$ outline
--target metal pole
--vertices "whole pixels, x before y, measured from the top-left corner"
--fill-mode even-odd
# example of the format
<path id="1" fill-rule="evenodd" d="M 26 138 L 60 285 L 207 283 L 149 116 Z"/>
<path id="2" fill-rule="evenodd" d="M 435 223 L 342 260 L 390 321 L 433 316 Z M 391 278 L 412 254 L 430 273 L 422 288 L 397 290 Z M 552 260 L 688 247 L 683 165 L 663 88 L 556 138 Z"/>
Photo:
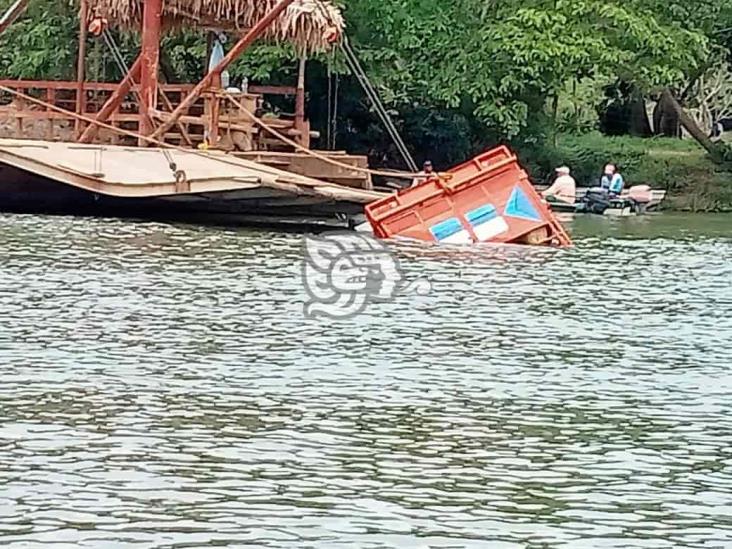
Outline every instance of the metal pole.
<path id="1" fill-rule="evenodd" d="M 140 134 L 145 135 L 150 135 L 154 129 L 150 119 L 151 112 L 157 108 L 157 101 L 158 76 L 160 56 L 160 43 L 162 20 L 163 0 L 145 0 L 143 11 L 141 57 L 142 61 L 140 82 L 141 86 L 140 97 L 141 101 L 140 110 L 142 115 Z"/>
<path id="2" fill-rule="evenodd" d="M 177 121 L 199 98 L 204 91 L 209 88 L 216 78 L 220 78 L 221 73 L 249 47 L 271 24 L 295 0 L 282 0 L 274 8 L 251 28 L 233 47 L 220 63 L 201 80 L 175 110 L 169 119 L 161 125 L 152 134 L 153 138 L 158 139 L 166 133 Z"/>
<path id="3" fill-rule="evenodd" d="M 77 70 L 76 110 L 76 113 L 80 115 L 84 113 L 86 100 L 84 87 L 85 75 L 86 47 L 87 36 L 88 4 L 88 0 L 81 0 L 78 55 Z M 82 125 L 81 119 L 77 118 L 75 122 L 75 136 L 80 137 Z"/>

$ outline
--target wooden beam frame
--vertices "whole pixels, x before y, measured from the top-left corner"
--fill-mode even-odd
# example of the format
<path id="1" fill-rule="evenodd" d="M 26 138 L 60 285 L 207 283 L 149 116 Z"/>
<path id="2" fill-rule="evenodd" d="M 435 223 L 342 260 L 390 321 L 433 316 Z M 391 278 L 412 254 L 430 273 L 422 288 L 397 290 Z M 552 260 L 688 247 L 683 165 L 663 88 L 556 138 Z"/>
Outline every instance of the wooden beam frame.
<path id="1" fill-rule="evenodd" d="M 132 89 L 141 71 L 142 62 L 142 58 L 138 57 L 130 69 L 128 73 L 109 98 L 95 118 L 97 122 L 106 122 L 113 113 L 118 109 L 125 97 Z M 90 143 L 98 133 L 99 126 L 94 124 L 86 128 L 79 141 L 82 143 Z"/>
<path id="2" fill-rule="evenodd" d="M 298 79 L 297 83 L 295 113 L 295 128 L 300 132 L 297 140 L 300 145 L 309 148 L 309 135 L 306 131 L 305 108 L 306 106 L 305 87 L 306 67 L 307 61 L 306 57 L 303 53 L 299 61 Z"/>
<path id="3" fill-rule="evenodd" d="M 282 0 L 238 41 L 220 63 L 201 80 L 175 110 L 168 121 L 164 123 L 153 132 L 151 137 L 158 139 L 166 133 L 176 122 L 181 115 L 188 110 L 191 105 L 196 102 L 204 91 L 209 88 L 216 78 L 220 78 L 221 73 L 249 47 L 274 21 L 280 15 L 292 4 L 295 0 Z"/>

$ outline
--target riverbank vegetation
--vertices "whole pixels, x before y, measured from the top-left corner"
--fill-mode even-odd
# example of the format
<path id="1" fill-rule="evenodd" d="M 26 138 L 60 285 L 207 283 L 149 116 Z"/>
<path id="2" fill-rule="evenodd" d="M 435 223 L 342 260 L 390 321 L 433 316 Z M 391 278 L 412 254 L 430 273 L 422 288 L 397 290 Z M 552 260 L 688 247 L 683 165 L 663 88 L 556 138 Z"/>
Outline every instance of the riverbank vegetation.
<path id="1" fill-rule="evenodd" d="M 732 0 L 509 0 L 501 3 L 487 0 L 343 0 L 350 40 L 418 162 L 428 157 L 444 168 L 499 142 L 510 142 L 521 154 L 537 179 L 546 178 L 555 164 L 571 164 L 580 181 L 590 180 L 608 159 L 620 163 L 630 181 L 669 187 L 679 206 L 716 209 L 732 208 L 732 177 L 725 166 L 717 167 L 700 147 L 682 136 L 678 116 L 663 97 L 666 89 L 685 109 L 706 136 L 716 121 L 732 116 Z M 337 53 L 312 60 L 308 76 L 309 115 L 323 136 L 321 145 L 367 153 L 375 164 L 400 167 L 401 160 L 356 82 Z M 76 5 L 52 0 L 32 0 L 28 14 L 5 34 L 0 45 L 0 69 L 5 77 L 73 79 L 76 53 Z M 293 83 L 298 55 L 286 46 L 257 45 L 231 71 L 235 82 L 246 75 L 250 82 Z M 164 74 L 172 82 L 199 79 L 205 67 L 206 36 L 190 31 L 165 38 Z M 88 72 L 91 79 L 117 80 L 121 77 L 103 42 L 90 39 Z M 137 36 L 116 34 L 129 61 L 138 45 Z M 6 8 L 12 0 L 0 0 L 0 8 Z"/>
<path id="2" fill-rule="evenodd" d="M 645 138 L 629 136 L 606 136 L 596 132 L 577 135 L 565 134 L 558 136 L 557 145 L 542 147 L 539 152 L 529 151 L 524 157 L 524 162 L 540 183 L 548 180 L 556 166 L 565 163 L 571 166 L 579 184 L 588 185 L 598 181 L 604 164 L 609 159 L 617 163 L 630 184 L 644 184 L 669 191 L 665 207 L 685 211 L 732 211 L 732 177 L 727 170 L 711 161 L 705 151 L 693 140 L 662 137 Z"/>

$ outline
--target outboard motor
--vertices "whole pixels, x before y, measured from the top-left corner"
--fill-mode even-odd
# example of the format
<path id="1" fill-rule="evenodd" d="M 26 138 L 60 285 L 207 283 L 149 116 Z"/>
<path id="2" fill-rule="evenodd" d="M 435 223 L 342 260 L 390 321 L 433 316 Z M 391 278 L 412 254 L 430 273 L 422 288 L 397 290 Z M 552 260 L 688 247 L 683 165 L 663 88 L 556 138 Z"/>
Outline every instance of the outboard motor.
<path id="1" fill-rule="evenodd" d="M 611 203 L 608 191 L 600 187 L 594 187 L 589 189 L 588 189 L 583 199 L 584 209 L 585 213 L 591 213 L 601 215 L 610 207 Z"/>

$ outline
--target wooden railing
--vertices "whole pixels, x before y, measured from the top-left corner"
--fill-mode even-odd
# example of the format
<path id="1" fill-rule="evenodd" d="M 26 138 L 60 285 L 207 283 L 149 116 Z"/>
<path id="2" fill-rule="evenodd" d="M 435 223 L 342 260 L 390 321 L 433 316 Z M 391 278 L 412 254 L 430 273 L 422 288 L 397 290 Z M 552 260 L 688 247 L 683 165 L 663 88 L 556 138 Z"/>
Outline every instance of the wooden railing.
<path id="1" fill-rule="evenodd" d="M 82 86 L 83 95 L 78 97 L 78 83 L 69 81 L 7 80 L 0 80 L 0 85 L 17 91 L 69 112 L 57 112 L 9 94 L 0 94 L 0 136 L 6 137 L 74 141 L 89 124 L 78 120 L 72 113 L 78 113 L 93 119 L 118 85 L 114 83 L 87 82 Z M 264 150 L 283 147 L 268 136 L 260 134 L 246 116 L 222 104 L 214 108 L 211 103 L 223 101 L 217 94 L 209 94 L 192 105 L 175 128 L 163 137 L 165 141 L 182 145 L 194 146 L 202 142 L 206 136 L 223 134 L 221 145 L 225 139 L 229 147 L 233 140 L 237 148 L 250 147 L 246 150 Z M 108 123 L 113 126 L 136 133 L 140 132 L 141 118 L 138 99 L 139 86 L 134 86 L 119 108 L 109 118 Z M 158 109 L 163 113 L 173 111 L 195 86 L 191 84 L 161 84 Z M 311 134 L 308 122 L 282 115 L 276 122 L 277 127 L 300 143 L 309 146 Z M 284 86 L 250 86 L 245 98 L 267 95 L 297 96 L 297 88 Z M 97 142 L 116 144 L 136 145 L 136 140 L 109 130 L 102 130 L 96 138 Z M 256 110 L 258 102 L 245 101 L 250 109 Z M 232 128 L 238 133 L 232 141 Z M 250 134 L 242 138 L 241 132 Z"/>

